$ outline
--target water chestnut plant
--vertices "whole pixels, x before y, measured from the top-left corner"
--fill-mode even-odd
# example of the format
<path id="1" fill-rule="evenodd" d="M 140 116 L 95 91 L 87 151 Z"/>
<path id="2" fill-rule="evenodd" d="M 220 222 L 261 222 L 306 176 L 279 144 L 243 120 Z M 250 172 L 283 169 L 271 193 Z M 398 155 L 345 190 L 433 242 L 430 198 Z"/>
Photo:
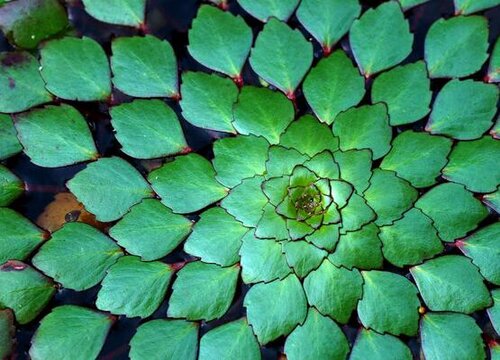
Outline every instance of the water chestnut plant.
<path id="1" fill-rule="evenodd" d="M 500 58 L 497 24 L 500 0 L 406 0 L 374 1 L 348 0 L 214 0 L 199 2 L 128 0 L 96 1 L 0 0 L 0 162 L 0 358 L 65 359 L 276 359 L 285 357 L 290 360 L 373 359 L 479 360 L 500 358 L 500 222 L 500 150 L 498 113 Z"/>

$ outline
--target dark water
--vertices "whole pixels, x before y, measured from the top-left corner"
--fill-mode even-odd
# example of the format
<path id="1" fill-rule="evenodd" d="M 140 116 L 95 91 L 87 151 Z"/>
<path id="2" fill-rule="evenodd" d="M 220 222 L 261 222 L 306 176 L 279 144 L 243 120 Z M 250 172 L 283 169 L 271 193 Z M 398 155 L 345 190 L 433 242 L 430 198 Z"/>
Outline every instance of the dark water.
<path id="1" fill-rule="evenodd" d="M 174 48 L 179 64 L 180 72 L 191 70 L 210 71 L 194 61 L 187 51 L 187 32 L 201 2 L 194 0 L 149 0 L 147 12 L 147 32 L 170 42 Z M 77 165 L 54 169 L 42 168 L 32 164 L 25 155 L 20 154 L 5 161 L 6 165 L 26 183 L 28 191 L 13 204 L 14 208 L 34 222 L 46 205 L 52 201 L 56 193 L 66 191 L 65 183 L 86 165 Z M 108 110 L 110 103 L 71 103 L 85 115 L 90 125 L 100 153 L 104 156 L 117 155 L 127 160 L 145 174 L 149 162 L 133 159 L 122 153 L 112 131 Z M 412 31 L 415 35 L 413 51 L 405 62 L 413 62 L 423 58 L 424 38 L 431 24 L 438 18 L 452 16 L 454 11 L 452 0 L 433 0 L 407 12 Z M 17 328 L 17 345 L 13 359 L 26 359 L 31 338 L 38 325 L 38 321 L 55 306 L 71 304 L 93 307 L 100 286 L 82 292 L 60 289 L 45 311 L 31 324 Z M 91 37 L 98 41 L 110 55 L 110 42 L 114 37 L 135 35 L 143 31 L 101 23 L 87 15 L 79 2 L 73 2 L 68 8 L 69 17 L 78 34 Z M 138 318 L 119 317 L 113 326 L 100 355 L 99 359 L 127 359 L 129 341 L 142 321 Z M 196 128 L 183 120 L 178 103 L 171 100 L 165 100 L 179 115 L 189 145 L 194 151 L 210 159 L 213 155 L 212 144 L 215 139 L 226 135 Z M 218 325 L 244 316 L 243 298 L 248 286 L 240 284 L 231 309 L 222 319 L 201 324 L 200 335 Z M 494 42 L 500 32 L 500 6 L 484 13 L 490 24 L 490 44 Z M 255 33 L 261 30 L 263 24 L 244 13 L 235 0 L 231 0 L 228 7 L 231 12 L 242 15 Z M 490 340 L 496 335 L 484 310 L 473 315 L 485 333 L 485 340 Z M 277 359 L 283 347 L 284 339 L 279 339 L 262 349 L 264 359 Z M 352 344 L 360 326 L 355 316 L 343 329 Z M 189 255 L 184 253 L 181 247 L 162 260 L 169 263 L 188 259 Z M 259 84 L 257 77 L 247 63 L 242 74 L 245 84 Z M 297 116 L 312 112 L 298 89 L 297 98 Z M 412 350 L 416 359 L 419 355 L 418 338 L 404 338 Z M 116 91 L 113 95 L 113 103 L 128 102 L 131 98 Z M 151 318 L 162 318 L 166 316 L 167 301 L 166 300 Z M 425 124 L 423 120 L 414 124 L 396 128 L 395 133 L 410 127 L 421 130 Z M 432 88 L 436 94 L 446 81 L 433 79 Z M 407 269 L 400 270 L 386 263 L 386 269 L 409 277 Z M 365 8 L 381 4 L 380 0 L 361 1 Z M 0 34 L 0 50 L 7 50 L 11 47 Z M 314 41 L 316 64 L 322 54 L 320 46 Z M 338 46 L 350 53 L 348 41 L 345 37 Z M 292 27 L 302 28 L 294 16 L 289 22 Z M 474 78 L 480 80 L 486 73 L 486 65 Z M 492 222 L 495 216 L 491 215 L 482 225 Z M 458 253 L 457 249 L 449 247 L 445 252 Z M 369 104 L 369 90 L 363 102 Z M 368 91 L 372 80 L 367 79 Z"/>

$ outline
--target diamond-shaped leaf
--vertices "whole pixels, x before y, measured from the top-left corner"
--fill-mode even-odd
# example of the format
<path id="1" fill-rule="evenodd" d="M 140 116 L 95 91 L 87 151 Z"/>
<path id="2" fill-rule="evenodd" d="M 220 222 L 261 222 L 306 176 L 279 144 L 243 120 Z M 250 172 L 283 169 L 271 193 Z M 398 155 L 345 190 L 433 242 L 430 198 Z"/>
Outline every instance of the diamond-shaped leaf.
<path id="1" fill-rule="evenodd" d="M 443 170 L 443 177 L 451 181 L 462 184 L 471 191 L 484 193 L 494 191 L 498 186 L 500 182 L 500 168 L 497 161 L 500 157 L 500 141 L 494 139 L 489 136 L 485 136 L 480 139 L 473 141 L 461 141 L 456 144 L 449 157 L 449 162 Z"/>
<path id="2" fill-rule="evenodd" d="M 216 181 L 215 176 L 215 171 L 209 161 L 197 154 L 192 153 L 190 154 L 176 157 L 174 160 L 153 171 L 148 175 L 148 179 L 156 193 L 160 196 L 163 203 L 177 213 L 190 213 L 201 209 L 217 201 L 226 196 L 227 192 L 226 188 Z"/>
<path id="3" fill-rule="evenodd" d="M 189 320 L 204 320 L 208 321 L 222 317 L 229 308 L 234 297 L 236 285 L 239 273 L 239 266 L 233 266 L 224 268 L 217 265 L 197 261 L 186 264 L 177 274 L 177 277 L 173 285 L 173 292 L 170 298 L 167 313 L 169 317 L 183 317 Z"/>
<path id="4" fill-rule="evenodd" d="M 12 120 L 10 116 L 4 114 L 0 114 L 0 161 L 16 154 L 22 150 L 22 147 L 18 140 L 16 131 Z"/>
<path id="5" fill-rule="evenodd" d="M 336 323 L 329 318 L 322 315 L 314 308 L 309 308 L 308 314 L 304 324 L 297 326 L 293 332 L 288 336 L 285 345 L 284 351 L 288 359 L 292 360 L 309 359 L 325 359 L 340 360 L 345 359 L 349 350 L 349 346 L 345 335 Z"/>
<path id="6" fill-rule="evenodd" d="M 74 107 L 64 104 L 60 106 L 49 105 L 43 108 L 35 109 L 28 112 L 16 115 L 14 123 L 18 134 L 18 137 L 26 153 L 34 164 L 46 167 L 57 167 L 70 165 L 76 163 L 95 159 L 98 155 L 89 127 L 83 116 Z"/>
<path id="7" fill-rule="evenodd" d="M 366 328 L 372 329 L 380 333 L 389 333 L 394 335 L 398 335 L 402 334 L 412 336 L 417 334 L 419 314 L 418 309 L 420 305 L 417 295 L 418 292 L 416 288 L 409 280 L 402 276 L 390 272 L 371 270 L 373 271 L 363 271 L 362 274 L 364 280 L 363 291 L 363 296 L 358 305 L 358 315 L 361 322 Z"/>
<path id="8" fill-rule="evenodd" d="M 137 27 L 144 23 L 146 0 L 109 0 L 105 1 L 95 0 L 82 0 L 85 10 L 93 17 L 101 21 L 112 24 L 133 26 Z"/>
<path id="9" fill-rule="evenodd" d="M 465 15 L 484 10 L 495 6 L 500 5 L 500 0 L 454 0 L 455 10 L 456 14 L 463 14 Z"/>
<path id="10" fill-rule="evenodd" d="M 67 288 L 79 291 L 85 290 L 97 284 L 104 278 L 107 269 L 117 261 L 123 254 L 119 246 L 108 237 L 91 226 L 80 222 L 66 224 L 52 235 L 51 239 L 43 245 L 32 260 L 34 266 Z"/>
<path id="11" fill-rule="evenodd" d="M 481 337 L 481 330 L 472 317 L 466 315 L 454 313 L 429 313 L 424 315 L 421 324 L 421 334 L 422 352 L 426 359 L 485 359 L 486 355 L 483 341 Z"/>
<path id="12" fill-rule="evenodd" d="M 249 323 L 261 344 L 266 344 L 275 339 L 283 335 L 288 335 L 297 325 L 302 324 L 306 318 L 307 312 L 307 305 L 306 298 L 299 279 L 295 275 L 291 274 L 283 280 L 276 280 L 270 283 L 260 283 L 252 286 L 246 295 L 244 301 L 244 305 L 246 309 Z"/>
<path id="13" fill-rule="evenodd" d="M 156 199 L 145 199 L 140 203 L 132 207 L 128 213 L 109 230 L 109 235 L 117 241 L 119 245 L 125 248 L 128 253 L 139 256 L 146 261 L 156 260 L 165 256 L 175 249 L 187 236 L 191 230 L 192 226 L 192 222 L 180 215 L 174 213 Z"/>
<path id="14" fill-rule="evenodd" d="M 393 126 L 411 123 L 419 120 L 429 113 L 432 94 L 430 87 L 430 81 L 427 76 L 426 64 L 422 61 L 397 67 L 380 75 L 374 80 L 371 92 L 372 103 L 381 102 L 387 103 L 388 111 L 391 125 Z"/>
<path id="15" fill-rule="evenodd" d="M 253 39 L 251 30 L 240 16 L 234 16 L 230 12 L 221 10 L 209 5 L 202 5 L 199 9 L 196 18 L 193 20 L 192 27 L 188 34 L 189 40 L 188 50 L 195 60 L 207 67 L 235 78 L 240 77 L 241 70 L 250 51 Z"/>
<path id="16" fill-rule="evenodd" d="M 451 183 L 443 183 L 433 188 L 422 196 L 415 204 L 424 214 L 431 218 L 436 228 L 441 239 L 449 242 L 464 236 L 470 231 L 476 228 L 478 224 L 488 215 L 487 209 L 482 205 L 480 201 L 474 198 L 472 193 L 466 190 L 462 185 Z"/>
<path id="17" fill-rule="evenodd" d="M 443 134 L 461 140 L 466 140 L 477 139 L 493 125 L 493 119 L 497 109 L 496 107 L 499 97 L 499 91 L 496 85 L 479 82 L 471 80 L 452 80 L 445 85 L 438 94 L 434 103 L 433 108 L 426 126 L 426 130 L 434 134 Z"/>
<path id="18" fill-rule="evenodd" d="M 40 325 L 34 335 L 29 353 L 32 359 L 60 359 L 64 358 L 79 359 L 96 359 L 100 351 L 104 344 L 106 336 L 112 324 L 113 319 L 108 315 L 82 307 L 71 305 L 64 305 L 55 308 L 47 315 L 42 319 Z"/>
<path id="19" fill-rule="evenodd" d="M 488 69 L 487 81 L 489 82 L 498 83 L 500 82 L 500 38 L 498 38 L 491 54 L 490 61 Z M 497 1 L 499 0 L 495 0 L 493 1 Z"/>
<path id="20" fill-rule="evenodd" d="M 135 334 L 130 342 L 130 351 L 129 356 L 131 360 L 137 360 L 160 357 L 166 359 L 177 359 L 194 360 L 196 359 L 198 340 L 198 327 L 197 323 L 180 320 L 173 320 L 157 319 L 145 323 L 139 326 Z"/>
<path id="21" fill-rule="evenodd" d="M 45 44 L 41 50 L 41 74 L 46 84 L 47 90 L 58 97 L 66 100 L 93 101 L 105 100 L 111 93 L 110 70 L 108 60 L 104 51 L 98 43 L 90 38 L 86 37 L 81 39 L 69 37 L 53 40 Z"/>
<path id="22" fill-rule="evenodd" d="M 206 360 L 237 359 L 246 360 L 257 360 L 261 359 L 260 348 L 251 328 L 248 324 L 246 319 L 239 319 L 215 328 L 209 331 L 201 338 L 200 345 L 199 360 Z"/>
<path id="23" fill-rule="evenodd" d="M 428 68 L 430 78 L 453 77 L 464 77 L 472 74 L 478 71 L 486 60 L 488 56 L 487 52 L 488 46 L 488 23 L 485 17 L 478 16 L 456 16 L 449 19 L 440 19 L 433 23 L 426 36 L 425 43 L 425 58 Z"/>
<path id="24" fill-rule="evenodd" d="M 352 23 L 360 15 L 361 7 L 358 0 L 302 0 L 297 10 L 296 15 L 300 22 L 306 29 L 321 44 L 325 55 L 329 54 L 332 48 L 348 31 Z"/>
<path id="25" fill-rule="evenodd" d="M 24 189 L 24 185 L 22 181 L 7 168 L 0 164 L 0 207 L 7 206 L 10 204 L 23 193 Z"/>
<path id="26" fill-rule="evenodd" d="M 215 207 L 207 210 L 200 215 L 200 218 L 195 225 L 191 234 L 184 244 L 184 250 L 190 254 L 199 257 L 203 262 L 214 263 L 223 266 L 229 266 L 234 264 L 239 261 L 238 253 L 242 244 L 242 238 L 249 230 L 225 211 L 219 207 Z"/>
<path id="27" fill-rule="evenodd" d="M 280 21 L 275 18 L 271 18 L 258 35 L 251 53 L 250 59 L 250 63 L 254 71 L 267 82 L 273 85 L 291 97 L 311 65 L 313 57 L 312 48 L 312 44 L 306 40 L 299 30 L 293 30 L 286 24 Z"/>
<path id="28" fill-rule="evenodd" d="M 436 178 L 440 175 L 440 171 L 448 162 L 447 158 L 452 146 L 452 141 L 444 137 L 438 136 L 433 136 L 423 132 L 416 132 L 409 130 L 398 135 L 392 142 L 392 148 L 389 153 L 385 156 L 380 165 L 381 169 L 394 171 L 400 177 L 408 181 L 415 187 L 427 187 L 436 183 Z"/>
<path id="29" fill-rule="evenodd" d="M 240 6 L 246 11 L 254 17 L 261 21 L 266 22 L 269 18 L 274 17 L 280 20 L 285 21 L 290 17 L 297 6 L 300 0 L 290 0 L 286 1 L 276 0 L 237 0 Z"/>
<path id="30" fill-rule="evenodd" d="M 373 105 L 366 105 L 356 108 L 352 108 L 338 115 L 333 125 L 333 134 L 339 138 L 340 146 L 340 150 L 345 151 L 355 149 L 370 149 L 373 155 L 373 159 L 378 159 L 385 155 L 390 149 L 390 143 L 392 136 L 392 130 L 389 124 L 389 118 L 385 104 L 380 103 Z M 356 128 L 356 132 L 351 130 Z"/>
<path id="31" fill-rule="evenodd" d="M 86 168 L 75 175 L 67 184 L 69 189 L 85 207 L 88 211 L 94 214 L 99 221 L 111 221 L 116 220 L 123 216 L 131 207 L 142 200 L 142 199 L 151 195 L 151 189 L 149 185 L 137 170 L 123 159 L 116 157 L 102 158 L 95 162 L 89 164 Z M 109 191 L 111 187 L 114 191 Z"/>
<path id="32" fill-rule="evenodd" d="M 465 257 L 456 255 L 447 255 L 426 261 L 422 265 L 416 266 L 410 269 L 412 275 L 420 291 L 421 296 L 428 307 L 433 311 L 452 311 L 457 312 L 470 313 L 490 306 L 492 302 L 488 291 L 479 272 L 479 269 L 474 266 L 470 260 Z"/>
<path id="33" fill-rule="evenodd" d="M 27 52 L 5 52 L 0 54 L 0 112 L 11 113 L 23 111 L 40 104 L 51 101 L 52 96 L 48 93 L 38 70 L 39 64 L 37 59 Z"/>
<path id="34" fill-rule="evenodd" d="M 101 310 L 108 311 L 114 314 L 125 315 L 128 317 L 134 317 L 139 316 L 143 318 L 150 316 L 156 310 L 163 300 L 165 296 L 167 288 L 174 271 L 170 266 L 161 262 L 142 262 L 138 257 L 130 256 L 124 256 L 108 269 L 107 273 L 102 282 L 96 301 L 96 307 Z"/>
<path id="35" fill-rule="evenodd" d="M 380 360 L 394 359 L 403 360 L 412 360 L 413 358 L 410 349 L 399 339 L 389 334 L 384 334 L 386 335 L 379 334 L 375 331 L 362 328 L 359 331 L 352 349 L 350 356 L 350 360 L 365 360 L 363 359 Z"/>
<path id="36" fill-rule="evenodd" d="M 178 97 L 178 87 L 177 64 L 174 52 L 171 45 L 167 41 L 159 39 L 153 36 L 147 35 L 144 37 L 122 37 L 115 39 L 112 43 L 112 48 L 111 67 L 113 74 L 113 83 L 116 88 L 128 95 L 136 97 Z"/>
<path id="37" fill-rule="evenodd" d="M 328 254 L 328 253 L 305 241 L 291 241 L 283 244 L 283 248 L 287 261 L 290 266 L 299 277 L 303 278 L 309 274 L 313 270 L 317 268 Z"/>
<path id="38" fill-rule="evenodd" d="M 2 290 L 0 293 L 0 308 L 9 308 L 13 310 L 17 323 L 24 324 L 31 322 L 43 309 L 49 302 L 55 292 L 54 285 L 50 279 L 44 276 L 30 266 L 15 260 L 11 260 L 0 265 L 0 287 Z"/>
<path id="39" fill-rule="evenodd" d="M 497 240 L 500 239 L 500 223 L 496 222 L 476 232 L 462 240 L 457 241 L 457 244 L 461 251 L 467 256 L 472 259 L 472 261 L 479 269 L 483 277 L 495 285 L 500 285 L 500 242 Z"/>
<path id="40" fill-rule="evenodd" d="M 391 1 L 380 5 L 375 9 L 369 9 L 362 15 L 360 19 L 355 20 L 350 30 L 349 37 L 354 56 L 362 73 L 367 77 L 398 64 L 406 58 L 411 52 L 413 41 L 413 36 L 409 30 L 409 23 L 404 17 L 403 13 L 398 3 Z M 374 36 L 373 30 L 377 28 L 377 36 Z"/>
<path id="41" fill-rule="evenodd" d="M 121 150 L 126 154 L 135 158 L 144 159 L 164 157 L 170 155 L 186 150 L 187 144 L 177 116 L 174 111 L 161 100 L 135 100 L 131 102 L 119 105 L 110 109 L 111 121 L 115 132 L 115 136 L 121 145 Z"/>

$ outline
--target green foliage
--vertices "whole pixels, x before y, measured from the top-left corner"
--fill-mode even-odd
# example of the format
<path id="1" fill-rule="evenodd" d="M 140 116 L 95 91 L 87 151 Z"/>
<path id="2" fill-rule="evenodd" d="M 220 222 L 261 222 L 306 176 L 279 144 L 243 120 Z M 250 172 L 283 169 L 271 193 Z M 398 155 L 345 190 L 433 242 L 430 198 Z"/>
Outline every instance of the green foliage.
<path id="1" fill-rule="evenodd" d="M 496 0 L 454 0 L 454 9 L 444 5 L 443 18 L 429 21 L 427 0 L 386 1 L 374 8 L 359 0 L 218 0 L 175 7 L 143 0 L 82 1 L 82 10 L 75 3 L 50 0 L 0 1 L 0 23 L 7 43 L 0 57 L 0 355 L 18 357 L 27 330 L 36 329 L 29 352 L 31 359 L 91 359 L 114 355 L 101 350 L 116 315 L 130 337 L 129 357 L 133 360 L 149 358 L 206 360 L 237 359 L 258 360 L 272 352 L 290 359 L 410 359 L 419 355 L 428 359 L 485 359 L 485 341 L 499 332 L 500 238 L 497 216 L 500 208 L 500 122 L 497 118 L 499 50 L 490 13 L 479 13 L 500 3 Z M 77 201 L 60 202 L 63 181 Z M 492 359 L 500 357 L 497 343 L 488 344 Z M 89 16 L 106 23 L 84 28 Z M 37 220 L 41 208 L 54 197 L 54 201 Z M 187 21 L 165 14 L 189 14 Z M 69 293 L 73 303 L 87 306 L 63 305 Z"/>

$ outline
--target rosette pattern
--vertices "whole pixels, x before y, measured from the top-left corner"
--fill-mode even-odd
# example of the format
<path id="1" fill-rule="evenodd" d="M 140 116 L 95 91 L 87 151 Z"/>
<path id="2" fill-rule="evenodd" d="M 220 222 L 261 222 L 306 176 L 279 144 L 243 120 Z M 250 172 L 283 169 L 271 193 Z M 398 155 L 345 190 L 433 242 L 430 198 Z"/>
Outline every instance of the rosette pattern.
<path id="1" fill-rule="evenodd" d="M 11 354 L 15 330 L 41 318 L 29 351 L 32 359 L 97 359 L 115 322 L 138 317 L 130 345 L 130 359 L 258 359 L 271 348 L 291 359 L 413 359 L 421 352 L 425 359 L 477 360 L 500 355 L 494 339 L 500 333 L 500 228 L 499 223 L 500 145 L 497 115 L 500 45 L 488 44 L 488 19 L 474 14 L 499 4 L 498 0 L 454 1 L 455 12 L 426 28 L 423 55 L 410 29 L 428 25 L 408 9 L 434 2 L 423 0 L 386 1 L 363 12 L 359 0 L 226 1 L 213 0 L 198 7 L 180 49 L 146 31 L 145 0 L 109 1 L 82 0 L 87 14 L 101 21 L 138 30 L 135 35 L 108 39 L 111 56 L 91 37 L 56 37 L 68 26 L 67 7 L 56 1 L 0 1 L 0 24 L 12 45 L 40 52 L 12 51 L 0 53 L 0 331 L 0 359 Z M 27 219 L 24 192 L 35 193 L 36 186 L 24 183 L 31 174 L 14 174 L 30 161 L 29 166 L 65 186 L 34 223 Z M 53 298 L 68 290 L 91 293 L 90 302 L 57 306 L 40 317 Z M 22 19 L 2 23 L 5 13 Z M 114 130 L 108 145 L 102 129 Z M 302 25 L 293 29 L 292 15 Z M 265 25 L 250 28 L 258 20 Z"/>

